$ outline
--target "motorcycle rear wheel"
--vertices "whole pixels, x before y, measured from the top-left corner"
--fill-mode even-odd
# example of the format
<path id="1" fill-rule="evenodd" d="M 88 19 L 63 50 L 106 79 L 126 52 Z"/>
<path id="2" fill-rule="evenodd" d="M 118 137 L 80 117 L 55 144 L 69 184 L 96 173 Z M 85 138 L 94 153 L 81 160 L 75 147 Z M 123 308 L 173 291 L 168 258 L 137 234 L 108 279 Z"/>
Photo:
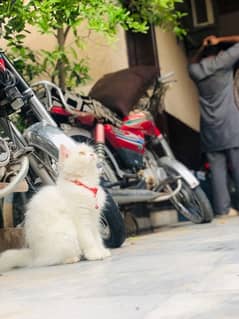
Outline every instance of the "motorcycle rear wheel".
<path id="1" fill-rule="evenodd" d="M 124 222 L 118 207 L 111 195 L 107 194 L 107 200 L 106 205 L 101 215 L 100 222 L 100 226 L 101 224 L 100 230 L 101 236 L 106 247 L 111 248 L 117 248 L 121 246 L 125 240 L 126 238 L 126 234 Z"/>

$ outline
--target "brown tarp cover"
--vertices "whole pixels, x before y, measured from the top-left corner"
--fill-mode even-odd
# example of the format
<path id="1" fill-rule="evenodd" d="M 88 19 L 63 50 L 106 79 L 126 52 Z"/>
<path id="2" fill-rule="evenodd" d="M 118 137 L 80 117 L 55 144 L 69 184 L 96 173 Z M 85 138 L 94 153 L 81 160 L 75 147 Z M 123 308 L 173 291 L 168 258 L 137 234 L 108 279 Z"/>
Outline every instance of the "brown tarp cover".
<path id="1" fill-rule="evenodd" d="M 99 101 L 113 111 L 117 113 L 122 116 L 126 116 L 133 107 L 148 88 L 153 82 L 156 77 L 159 73 L 156 67 L 152 66 L 141 65 L 121 70 L 113 73 L 107 74 L 97 81 L 90 91 L 89 96 Z"/>

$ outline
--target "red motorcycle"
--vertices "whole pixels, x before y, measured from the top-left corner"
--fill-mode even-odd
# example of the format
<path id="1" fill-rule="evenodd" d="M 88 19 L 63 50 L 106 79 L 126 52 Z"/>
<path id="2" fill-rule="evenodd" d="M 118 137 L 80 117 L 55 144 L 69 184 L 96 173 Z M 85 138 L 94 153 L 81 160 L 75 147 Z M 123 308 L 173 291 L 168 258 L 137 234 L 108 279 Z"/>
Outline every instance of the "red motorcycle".
<path id="1" fill-rule="evenodd" d="M 176 160 L 167 141 L 156 125 L 150 111 L 158 98 L 159 90 L 168 83 L 168 78 L 156 78 L 152 93 L 145 108 L 132 110 L 127 116 L 122 119 L 99 102 L 89 97 L 64 93 L 52 83 L 46 81 L 38 82 L 33 86 L 38 96 L 45 105 L 54 119 L 67 135 L 80 142 L 85 141 L 94 144 L 97 152 L 104 182 L 114 199 L 120 206 L 122 212 L 126 212 L 134 206 L 139 203 L 152 210 L 163 201 L 169 201 L 178 212 L 194 223 L 210 222 L 213 218 L 213 214 L 211 206 L 197 179 L 183 164 Z"/>

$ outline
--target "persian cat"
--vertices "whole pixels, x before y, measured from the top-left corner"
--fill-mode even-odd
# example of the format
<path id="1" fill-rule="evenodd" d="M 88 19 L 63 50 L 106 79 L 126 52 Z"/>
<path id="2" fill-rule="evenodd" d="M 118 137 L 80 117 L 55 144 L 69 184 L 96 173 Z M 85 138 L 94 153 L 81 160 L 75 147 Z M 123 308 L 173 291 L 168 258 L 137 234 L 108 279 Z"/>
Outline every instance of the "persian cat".
<path id="1" fill-rule="evenodd" d="M 33 267 L 72 263 L 78 262 L 82 256 L 88 260 L 99 260 L 110 256 L 110 251 L 104 247 L 99 230 L 100 215 L 106 200 L 106 195 L 99 183 L 100 181 L 97 165 L 97 157 L 92 147 L 86 144 L 82 143 L 70 148 L 61 145 L 59 155 L 59 174 L 55 185 L 45 186 L 37 193 L 33 196 L 28 205 L 26 213 L 24 225 L 26 248 L 7 250 L 0 255 L 0 271 L 6 271 L 16 267 Z"/>

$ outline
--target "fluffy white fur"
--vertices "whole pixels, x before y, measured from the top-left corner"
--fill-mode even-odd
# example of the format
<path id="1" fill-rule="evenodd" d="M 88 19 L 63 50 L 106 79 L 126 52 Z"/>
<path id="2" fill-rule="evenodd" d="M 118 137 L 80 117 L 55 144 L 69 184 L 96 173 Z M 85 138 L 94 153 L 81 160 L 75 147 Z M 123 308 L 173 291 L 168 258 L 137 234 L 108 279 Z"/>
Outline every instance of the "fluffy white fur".
<path id="1" fill-rule="evenodd" d="M 99 221 L 100 213 L 105 203 L 106 196 L 103 190 L 99 185 L 99 176 L 97 166 L 97 158 L 92 147 L 83 143 L 69 149 L 63 146 L 60 151 L 59 170 L 59 176 L 56 185 L 48 186 L 43 187 L 32 199 L 29 204 L 26 213 L 25 223 L 26 247 L 30 248 L 15 250 L 8 250 L 0 255 L 0 272 L 7 271 L 12 268 L 30 266 L 30 267 L 72 263 L 79 261 L 82 256 L 89 260 L 98 260 L 110 256 L 110 252 L 103 245 L 99 230 Z M 83 186 L 78 185 L 72 182 L 76 180 L 91 188 L 94 187 L 98 188 L 96 198 L 92 191 Z"/>

